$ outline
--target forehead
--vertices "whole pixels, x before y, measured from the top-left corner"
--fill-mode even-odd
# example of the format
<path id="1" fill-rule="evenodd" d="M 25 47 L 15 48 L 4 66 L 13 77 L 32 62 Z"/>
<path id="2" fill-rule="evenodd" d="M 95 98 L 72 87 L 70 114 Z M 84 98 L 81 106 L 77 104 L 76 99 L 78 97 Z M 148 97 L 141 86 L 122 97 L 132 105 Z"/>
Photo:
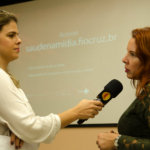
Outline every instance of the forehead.
<path id="1" fill-rule="evenodd" d="M 136 42 L 134 38 L 131 38 L 128 43 L 127 48 L 127 50 L 136 51 L 136 49 L 137 45 L 136 47 Z"/>
<path id="2" fill-rule="evenodd" d="M 0 30 L 0 35 L 2 33 L 6 34 L 10 32 L 17 32 L 18 33 L 17 25 L 15 21 L 11 21 L 11 22 L 3 26 L 1 32 Z"/>

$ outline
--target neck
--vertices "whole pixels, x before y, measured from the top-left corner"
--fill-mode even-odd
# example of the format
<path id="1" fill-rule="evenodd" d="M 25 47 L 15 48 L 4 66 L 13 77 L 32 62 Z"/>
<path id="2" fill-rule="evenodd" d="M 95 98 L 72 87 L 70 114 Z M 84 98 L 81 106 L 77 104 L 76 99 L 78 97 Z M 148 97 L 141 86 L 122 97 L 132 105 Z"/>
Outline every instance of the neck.
<path id="1" fill-rule="evenodd" d="M 0 58 L 0 68 L 4 70 L 6 73 L 7 71 L 7 69 L 8 63 L 2 60 L 2 58 Z"/>

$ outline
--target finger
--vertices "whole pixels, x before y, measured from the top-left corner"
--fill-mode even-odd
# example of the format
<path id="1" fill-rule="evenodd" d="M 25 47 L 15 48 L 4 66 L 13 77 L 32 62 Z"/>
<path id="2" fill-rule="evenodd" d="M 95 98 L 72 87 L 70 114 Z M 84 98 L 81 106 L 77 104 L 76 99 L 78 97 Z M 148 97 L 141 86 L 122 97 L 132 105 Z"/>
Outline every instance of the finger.
<path id="1" fill-rule="evenodd" d="M 11 140 L 10 141 L 12 146 L 15 142 L 15 140 L 16 136 L 12 133 L 11 134 Z"/>
<path id="2" fill-rule="evenodd" d="M 98 143 L 98 141 L 96 141 L 96 143 L 98 147 L 99 149 L 100 147 Z"/>
<path id="3" fill-rule="evenodd" d="M 115 133 L 112 129 L 110 132 L 111 133 Z"/>
<path id="4" fill-rule="evenodd" d="M 118 134 L 112 130 L 109 132 L 111 133 Z"/>
<path id="5" fill-rule="evenodd" d="M 95 117 L 94 113 L 91 118 L 95 118 Z"/>
<path id="6" fill-rule="evenodd" d="M 101 101 L 100 104 L 100 106 L 104 107 L 104 105 Z"/>
<path id="7" fill-rule="evenodd" d="M 20 143 L 19 148 L 23 148 L 22 147 L 24 143 L 25 142 L 21 140 Z"/>
<path id="8" fill-rule="evenodd" d="M 94 115 L 98 115 L 99 113 L 99 111 L 95 110 L 94 113 Z"/>
<path id="9" fill-rule="evenodd" d="M 94 116 L 98 114 L 99 112 L 96 110 L 92 110 L 91 115 L 95 115 Z"/>
<path id="10" fill-rule="evenodd" d="M 101 111 L 103 107 L 99 106 L 95 106 L 95 110 L 100 111 Z"/>
<path id="11" fill-rule="evenodd" d="M 97 116 L 98 112 L 99 111 L 94 110 L 96 111 L 93 111 L 92 115 L 91 113 L 91 118 L 94 118 L 96 114 Z"/>
<path id="12" fill-rule="evenodd" d="M 93 101 L 95 105 L 99 106 L 104 107 L 104 104 L 102 102 L 98 101 L 94 101 L 96 100 Z"/>
<path id="13" fill-rule="evenodd" d="M 16 136 L 15 143 L 15 148 L 18 149 L 19 149 L 20 141 L 21 140 L 17 137 Z"/>

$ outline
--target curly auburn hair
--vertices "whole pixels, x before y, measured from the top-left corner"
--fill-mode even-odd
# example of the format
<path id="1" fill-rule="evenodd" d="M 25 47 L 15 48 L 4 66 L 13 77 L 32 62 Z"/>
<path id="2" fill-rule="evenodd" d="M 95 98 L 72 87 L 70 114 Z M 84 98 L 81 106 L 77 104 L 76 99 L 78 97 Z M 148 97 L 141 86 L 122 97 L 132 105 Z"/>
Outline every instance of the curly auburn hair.
<path id="1" fill-rule="evenodd" d="M 146 84 L 149 83 L 150 79 L 150 27 L 146 27 L 144 28 L 140 28 L 132 30 L 132 38 L 134 38 L 136 43 L 137 48 L 136 49 L 136 54 L 137 56 L 140 60 L 142 64 L 141 68 L 136 73 L 131 81 L 134 86 L 136 89 L 136 95 L 138 98 L 142 97 L 140 93 L 144 90 L 145 94 L 148 90 Z M 139 78 L 138 79 L 138 80 L 135 79 Z"/>

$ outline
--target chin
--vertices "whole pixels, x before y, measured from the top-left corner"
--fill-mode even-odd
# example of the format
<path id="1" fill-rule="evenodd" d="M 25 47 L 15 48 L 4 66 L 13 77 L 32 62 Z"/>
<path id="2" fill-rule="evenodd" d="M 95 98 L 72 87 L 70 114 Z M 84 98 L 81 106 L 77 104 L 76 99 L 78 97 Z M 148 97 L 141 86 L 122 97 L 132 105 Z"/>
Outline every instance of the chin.
<path id="1" fill-rule="evenodd" d="M 19 57 L 20 56 L 16 56 L 12 58 L 10 62 L 11 62 L 18 59 Z"/>
<path id="2" fill-rule="evenodd" d="M 133 79 L 133 77 L 129 75 L 127 75 L 128 80 L 129 79 Z"/>

